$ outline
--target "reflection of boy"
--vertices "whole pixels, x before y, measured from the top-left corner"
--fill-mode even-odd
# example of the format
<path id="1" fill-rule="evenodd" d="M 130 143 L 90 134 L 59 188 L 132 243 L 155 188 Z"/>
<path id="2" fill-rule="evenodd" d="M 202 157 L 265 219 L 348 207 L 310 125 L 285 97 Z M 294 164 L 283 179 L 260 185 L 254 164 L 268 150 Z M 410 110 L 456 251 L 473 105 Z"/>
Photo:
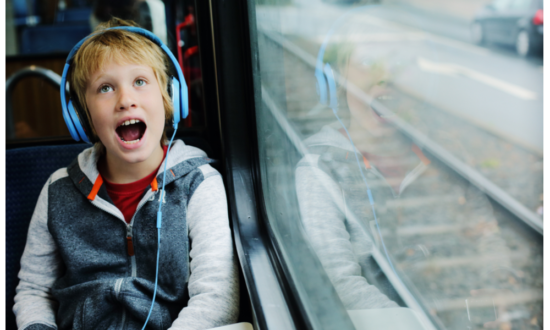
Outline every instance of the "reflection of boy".
<path id="1" fill-rule="evenodd" d="M 438 164 L 432 164 L 419 148 L 403 135 L 385 118 L 380 117 L 365 100 L 347 89 L 342 88 L 339 92 L 338 116 L 350 116 L 345 130 L 339 122 L 324 127 L 303 142 L 309 153 L 298 164 L 296 170 L 296 187 L 302 221 L 310 239 L 311 243 L 341 299 L 346 309 L 359 309 L 391 307 L 397 306 L 367 281 L 377 276 L 368 261 L 372 253 L 374 242 L 383 251 L 377 228 L 380 227 L 385 244 L 394 260 L 409 262 L 423 257 L 416 250 L 419 246 L 440 244 L 424 238 L 397 236 L 397 229 L 405 222 L 412 223 L 419 221 L 426 223 L 473 225 L 488 223 L 496 224 L 487 197 L 460 178 L 446 175 Z M 347 87 L 356 88 L 373 99 L 385 97 L 389 92 L 386 86 L 391 78 L 379 54 L 374 56 L 376 48 L 387 49 L 387 45 L 352 46 L 348 43 L 341 47 L 328 47 L 324 60 L 330 60 L 346 80 Z M 481 253 L 499 251 L 498 261 L 491 264 L 509 264 L 508 251 L 503 240 L 494 233 L 490 234 L 494 251 L 488 251 L 485 237 L 481 238 L 478 246 Z M 355 158 L 355 151 L 372 193 L 378 220 L 376 224 L 367 193 L 367 189 Z M 469 241 L 465 239 L 452 248 L 460 250 L 468 250 Z M 418 207 L 423 200 L 437 199 L 438 203 Z M 422 278 L 414 277 L 415 284 L 422 283 Z M 422 288 L 423 293 L 430 292 L 433 288 Z M 356 149 L 350 144 L 348 132 Z M 457 197 L 449 202 L 449 196 Z M 408 255 L 403 258 L 403 250 Z M 460 241 L 454 237 L 452 242 Z"/>
<path id="2" fill-rule="evenodd" d="M 321 131 L 303 141 L 309 152 L 298 164 L 296 170 L 296 187 L 302 221 L 312 245 L 346 309 L 350 310 L 395 307 L 400 307 L 365 278 L 373 272 L 368 263 L 373 247 L 371 241 L 365 234 L 361 223 L 365 214 L 355 217 L 356 210 L 351 208 L 358 205 L 360 213 L 369 212 L 368 197 L 359 192 L 367 189 L 357 189 L 356 184 L 363 183 L 360 177 L 355 176 L 357 168 L 353 149 L 341 124 L 337 122 L 332 125 L 324 126 Z M 377 92 L 383 91 L 383 86 L 377 82 L 384 78 L 384 72 L 355 72 L 363 69 L 351 67 L 350 55 L 354 49 L 345 43 L 342 47 L 328 47 L 324 59 L 329 62 L 341 72 L 353 73 L 363 79 L 362 86 Z M 348 122 L 350 134 L 362 133 L 366 130 L 360 124 L 371 119 L 371 115 L 361 116 L 351 108 L 353 102 L 342 89 L 338 93 L 343 102 L 339 101 L 339 116 Z M 357 203 L 350 203 L 351 197 L 347 190 L 353 187 L 353 197 L 366 197 Z M 349 105 L 348 109 L 342 109 L 343 105 Z"/>
<path id="3" fill-rule="evenodd" d="M 14 309 L 19 329 L 141 329 L 148 314 L 155 285 L 155 273 L 157 257 L 157 237 L 156 218 L 165 160 L 167 164 L 157 295 L 147 329 L 206 329 L 236 322 L 238 312 L 238 288 L 237 269 L 233 254 L 224 187 L 219 173 L 209 165 L 205 152 L 176 140 L 166 160 L 167 142 L 164 127 L 172 115 L 173 108 L 166 88 L 168 77 L 164 52 L 145 37 L 125 30 L 108 30 L 88 39 L 76 53 L 69 76 L 70 84 L 88 117 L 96 145 L 82 152 L 70 165 L 55 172 L 43 188 L 30 224 L 27 244 L 22 258 Z M 114 18 L 98 29 L 131 24 Z"/>

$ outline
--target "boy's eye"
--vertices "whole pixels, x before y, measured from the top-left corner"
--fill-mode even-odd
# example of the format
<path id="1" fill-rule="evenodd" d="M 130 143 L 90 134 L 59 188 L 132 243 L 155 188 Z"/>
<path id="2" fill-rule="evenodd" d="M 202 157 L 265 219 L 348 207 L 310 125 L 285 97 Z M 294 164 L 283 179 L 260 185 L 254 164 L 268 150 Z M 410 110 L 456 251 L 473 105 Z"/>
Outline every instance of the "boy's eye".
<path id="1" fill-rule="evenodd" d="M 100 87 L 100 92 L 102 93 L 106 93 L 112 91 L 112 88 L 111 87 L 107 85 L 104 85 Z"/>
<path id="2" fill-rule="evenodd" d="M 139 80 L 136 80 L 135 85 L 139 87 L 144 86 L 146 84 L 145 80 L 141 79 L 137 79 Z"/>

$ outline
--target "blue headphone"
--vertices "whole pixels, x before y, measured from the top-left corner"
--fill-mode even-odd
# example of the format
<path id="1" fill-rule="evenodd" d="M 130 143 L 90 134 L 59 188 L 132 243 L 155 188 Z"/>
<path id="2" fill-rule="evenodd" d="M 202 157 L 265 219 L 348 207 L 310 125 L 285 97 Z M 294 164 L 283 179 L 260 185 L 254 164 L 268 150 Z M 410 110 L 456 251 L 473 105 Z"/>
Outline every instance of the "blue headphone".
<path id="1" fill-rule="evenodd" d="M 128 26 L 120 26 L 118 27 L 109 28 L 93 34 L 83 39 L 74 46 L 67 58 L 64 68 L 61 81 L 60 91 L 62 107 L 62 114 L 71 136 L 74 140 L 78 141 L 82 140 L 87 143 L 91 143 L 95 142 L 91 132 L 91 125 L 85 112 L 78 102 L 70 99 L 67 105 L 66 98 L 65 89 L 68 70 L 75 55 L 85 41 L 91 37 L 98 35 L 110 30 L 124 30 L 139 34 L 149 39 L 160 47 L 169 57 L 177 71 L 177 77 L 172 77 L 168 85 L 168 92 L 172 98 L 173 106 L 173 125 L 175 129 L 181 119 L 185 119 L 188 115 L 188 91 L 186 82 L 181 69 L 177 60 L 167 46 L 163 44 L 159 38 L 149 31 L 138 27 Z"/>

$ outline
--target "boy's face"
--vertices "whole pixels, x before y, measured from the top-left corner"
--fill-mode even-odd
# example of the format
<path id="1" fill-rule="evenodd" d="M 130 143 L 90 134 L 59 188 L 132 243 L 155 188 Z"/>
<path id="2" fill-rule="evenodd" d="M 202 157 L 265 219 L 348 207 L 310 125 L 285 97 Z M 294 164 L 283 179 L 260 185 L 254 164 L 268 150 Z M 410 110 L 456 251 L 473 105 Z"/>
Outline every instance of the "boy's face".
<path id="1" fill-rule="evenodd" d="M 387 84 L 390 77 L 389 72 L 381 60 L 375 61 L 371 59 L 372 50 L 368 47 L 357 47 L 350 57 L 346 74 L 347 80 L 352 83 L 366 94 L 374 98 L 384 95 L 388 93 Z M 386 123 L 369 105 L 352 93 L 347 93 L 347 101 L 351 114 L 356 122 L 366 129 L 368 129 L 372 134 L 377 135 L 377 128 Z"/>
<path id="2" fill-rule="evenodd" d="M 132 164 L 147 161 L 154 152 L 158 153 L 157 148 L 161 149 L 160 143 L 164 129 L 165 115 L 162 94 L 155 74 L 152 68 L 146 65 L 128 64 L 119 64 L 114 61 L 109 61 L 101 71 L 96 72 L 90 77 L 86 92 L 86 103 L 88 107 L 93 125 L 99 138 L 104 145 L 108 156 L 119 161 Z"/>

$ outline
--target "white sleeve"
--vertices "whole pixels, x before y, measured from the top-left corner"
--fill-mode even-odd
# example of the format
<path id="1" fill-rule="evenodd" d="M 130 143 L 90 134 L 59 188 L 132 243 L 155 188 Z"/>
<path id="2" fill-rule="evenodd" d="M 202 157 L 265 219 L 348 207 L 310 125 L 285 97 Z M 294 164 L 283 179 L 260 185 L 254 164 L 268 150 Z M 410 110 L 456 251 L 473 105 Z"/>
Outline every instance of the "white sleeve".
<path id="1" fill-rule="evenodd" d="M 58 305 L 51 294 L 51 287 L 60 274 L 62 261 L 58 253 L 56 245 L 47 227 L 48 215 L 48 190 L 50 183 L 51 177 L 43 188 L 41 192 L 30 223 L 25 249 L 21 261 L 21 269 L 18 275 L 20 280 L 19 284 L 16 289 L 15 304 L 13 309 L 19 330 L 34 324 L 41 324 L 56 328 L 55 313 Z"/>
<path id="2" fill-rule="evenodd" d="M 345 224 L 345 217 L 342 211 L 345 207 L 340 188 L 324 171 L 312 166 L 298 166 L 296 173 L 296 187 L 302 221 L 310 242 L 344 305 L 347 310 L 392 307 L 399 307 L 396 303 L 390 300 L 374 286 L 368 283 L 361 273 L 361 268 L 354 253 L 348 230 Z"/>
<path id="3" fill-rule="evenodd" d="M 170 329 L 184 329 L 188 330 L 208 329 L 234 323 L 237 321 L 239 309 L 239 285 L 237 261 L 234 255 L 231 233 L 229 222 L 226 195 L 222 179 L 218 172 L 208 165 L 200 166 L 205 178 L 194 193 L 188 205 L 187 219 L 191 244 L 190 257 L 190 275 L 188 288 L 190 299 L 187 306 L 182 310 Z"/>

